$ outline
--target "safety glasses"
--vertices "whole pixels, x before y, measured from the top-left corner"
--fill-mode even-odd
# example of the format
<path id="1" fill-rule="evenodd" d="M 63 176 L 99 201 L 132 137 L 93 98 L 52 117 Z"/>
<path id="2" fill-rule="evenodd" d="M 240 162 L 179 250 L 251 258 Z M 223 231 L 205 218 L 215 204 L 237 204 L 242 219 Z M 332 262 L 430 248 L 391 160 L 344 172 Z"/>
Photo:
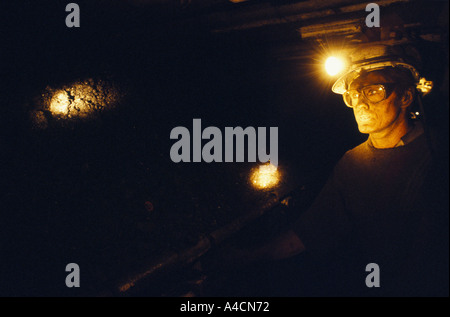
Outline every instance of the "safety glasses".
<path id="1" fill-rule="evenodd" d="M 358 89 L 352 89 L 347 91 L 343 94 L 343 98 L 346 105 L 351 108 L 355 107 L 358 103 L 358 102 L 362 95 L 369 103 L 375 104 L 380 102 L 388 98 L 393 91 L 395 87 L 396 83 L 383 83 L 381 84 L 374 84 L 365 86 Z"/>

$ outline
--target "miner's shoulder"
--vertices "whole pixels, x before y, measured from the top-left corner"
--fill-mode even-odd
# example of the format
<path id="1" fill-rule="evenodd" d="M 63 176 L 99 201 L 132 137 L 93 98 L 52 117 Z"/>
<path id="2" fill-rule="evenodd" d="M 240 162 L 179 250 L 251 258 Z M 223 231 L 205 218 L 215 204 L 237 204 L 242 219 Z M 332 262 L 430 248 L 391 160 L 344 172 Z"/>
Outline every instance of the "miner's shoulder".
<path id="1" fill-rule="evenodd" d="M 355 161 L 360 159 L 366 155 L 367 155 L 370 150 L 369 140 L 366 140 L 366 141 L 345 152 L 345 153 L 341 158 L 338 164 L 339 165 L 343 165 L 350 164 Z"/>

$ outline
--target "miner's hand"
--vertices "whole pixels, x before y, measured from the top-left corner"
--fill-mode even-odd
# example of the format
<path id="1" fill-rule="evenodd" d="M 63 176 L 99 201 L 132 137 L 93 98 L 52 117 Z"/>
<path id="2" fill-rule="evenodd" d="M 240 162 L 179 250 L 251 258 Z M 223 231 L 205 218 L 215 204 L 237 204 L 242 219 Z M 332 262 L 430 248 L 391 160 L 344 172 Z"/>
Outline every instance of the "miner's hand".
<path id="1" fill-rule="evenodd" d="M 245 267 L 254 263 L 263 261 L 280 260 L 296 255 L 304 251 L 305 247 L 300 239 L 294 232 L 289 230 L 281 234 L 270 242 L 258 247 L 245 249 L 234 246 L 230 244 L 224 244 L 212 250 L 202 258 L 200 262 L 202 269 L 206 274 L 208 270 L 217 272 L 218 271 L 230 271 Z"/>

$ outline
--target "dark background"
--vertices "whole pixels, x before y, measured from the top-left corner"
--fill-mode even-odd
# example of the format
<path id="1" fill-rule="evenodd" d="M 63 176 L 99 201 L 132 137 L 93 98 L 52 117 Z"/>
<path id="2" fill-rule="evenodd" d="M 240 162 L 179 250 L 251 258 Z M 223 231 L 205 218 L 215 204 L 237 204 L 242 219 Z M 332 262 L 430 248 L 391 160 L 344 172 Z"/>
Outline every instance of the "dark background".
<path id="1" fill-rule="evenodd" d="M 137 6 L 125 1 L 78 1 L 81 11 L 81 28 L 67 28 L 65 24 L 67 1 L 16 1 L 2 5 L 2 75 L 1 99 L 2 245 L 0 294 L 4 296 L 76 296 L 111 291 L 120 279 L 141 268 L 147 261 L 193 246 L 201 236 L 224 226 L 243 214 L 262 205 L 272 195 L 279 197 L 304 186 L 309 194 L 299 202 L 301 208 L 288 214 L 274 212 L 257 224 L 261 227 L 240 237 L 248 242 L 263 239 L 284 227 L 307 206 L 323 184 L 337 160 L 349 149 L 364 141 L 366 137 L 358 133 L 351 110 L 345 107 L 340 96 L 330 92 L 331 83 L 318 71 L 317 49 L 312 42 L 304 41 L 293 26 L 279 26 L 232 32 L 211 32 L 210 26 L 201 19 L 182 24 L 184 16 L 194 17 L 203 11 L 183 11 L 181 7 L 161 4 Z M 276 126 L 279 130 L 279 164 L 284 173 L 282 186 L 272 191 L 259 191 L 252 188 L 248 180 L 250 169 L 258 164 L 240 163 L 173 163 L 168 153 L 174 141 L 169 139 L 170 131 L 178 125 L 192 130 L 192 118 L 202 118 L 202 127 L 265 127 Z M 88 78 L 107 78 L 118 84 L 126 93 L 118 108 L 88 122 L 74 121 L 69 127 L 50 122 L 46 129 L 32 129 L 28 114 L 36 107 L 35 101 L 48 85 L 55 88 Z M 448 131 L 448 88 L 443 89 L 448 73 L 448 56 L 442 43 L 433 43 L 421 48 L 430 55 L 428 72 L 438 88 L 426 101 L 432 126 Z M 176 288 L 194 275 L 189 267 L 152 282 L 141 295 L 181 295 L 187 290 Z M 65 265 L 72 262 L 80 264 L 82 288 L 76 290 L 65 287 Z M 250 286 L 241 288 L 237 295 L 270 295 Z M 145 210 L 146 200 L 153 204 L 154 211 Z M 230 4 L 222 4 L 221 9 L 227 11 Z M 216 295 L 205 290 L 204 295 Z"/>

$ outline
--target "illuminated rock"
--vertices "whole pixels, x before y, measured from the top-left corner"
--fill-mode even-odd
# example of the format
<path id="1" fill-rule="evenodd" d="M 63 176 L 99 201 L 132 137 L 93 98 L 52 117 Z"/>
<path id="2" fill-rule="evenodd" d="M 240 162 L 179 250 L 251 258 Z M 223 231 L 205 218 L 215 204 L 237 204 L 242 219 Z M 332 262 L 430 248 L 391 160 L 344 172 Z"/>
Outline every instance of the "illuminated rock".
<path id="1" fill-rule="evenodd" d="M 277 167 L 271 164 L 265 164 L 258 167 L 258 169 L 254 169 L 251 174 L 251 182 L 253 186 L 259 189 L 268 189 L 276 186 L 279 182 L 281 177 L 280 173 L 277 168 Z"/>
<path id="2" fill-rule="evenodd" d="M 121 100 L 124 94 L 117 86 L 110 82 L 101 80 L 87 79 L 83 81 L 78 81 L 71 84 L 60 87 L 46 87 L 38 103 L 38 108 L 30 112 L 30 117 L 34 128 L 47 128 L 48 123 L 44 113 L 47 113 L 57 121 L 62 123 L 77 120 L 84 120 L 96 118 L 103 112 L 115 109 Z"/>

